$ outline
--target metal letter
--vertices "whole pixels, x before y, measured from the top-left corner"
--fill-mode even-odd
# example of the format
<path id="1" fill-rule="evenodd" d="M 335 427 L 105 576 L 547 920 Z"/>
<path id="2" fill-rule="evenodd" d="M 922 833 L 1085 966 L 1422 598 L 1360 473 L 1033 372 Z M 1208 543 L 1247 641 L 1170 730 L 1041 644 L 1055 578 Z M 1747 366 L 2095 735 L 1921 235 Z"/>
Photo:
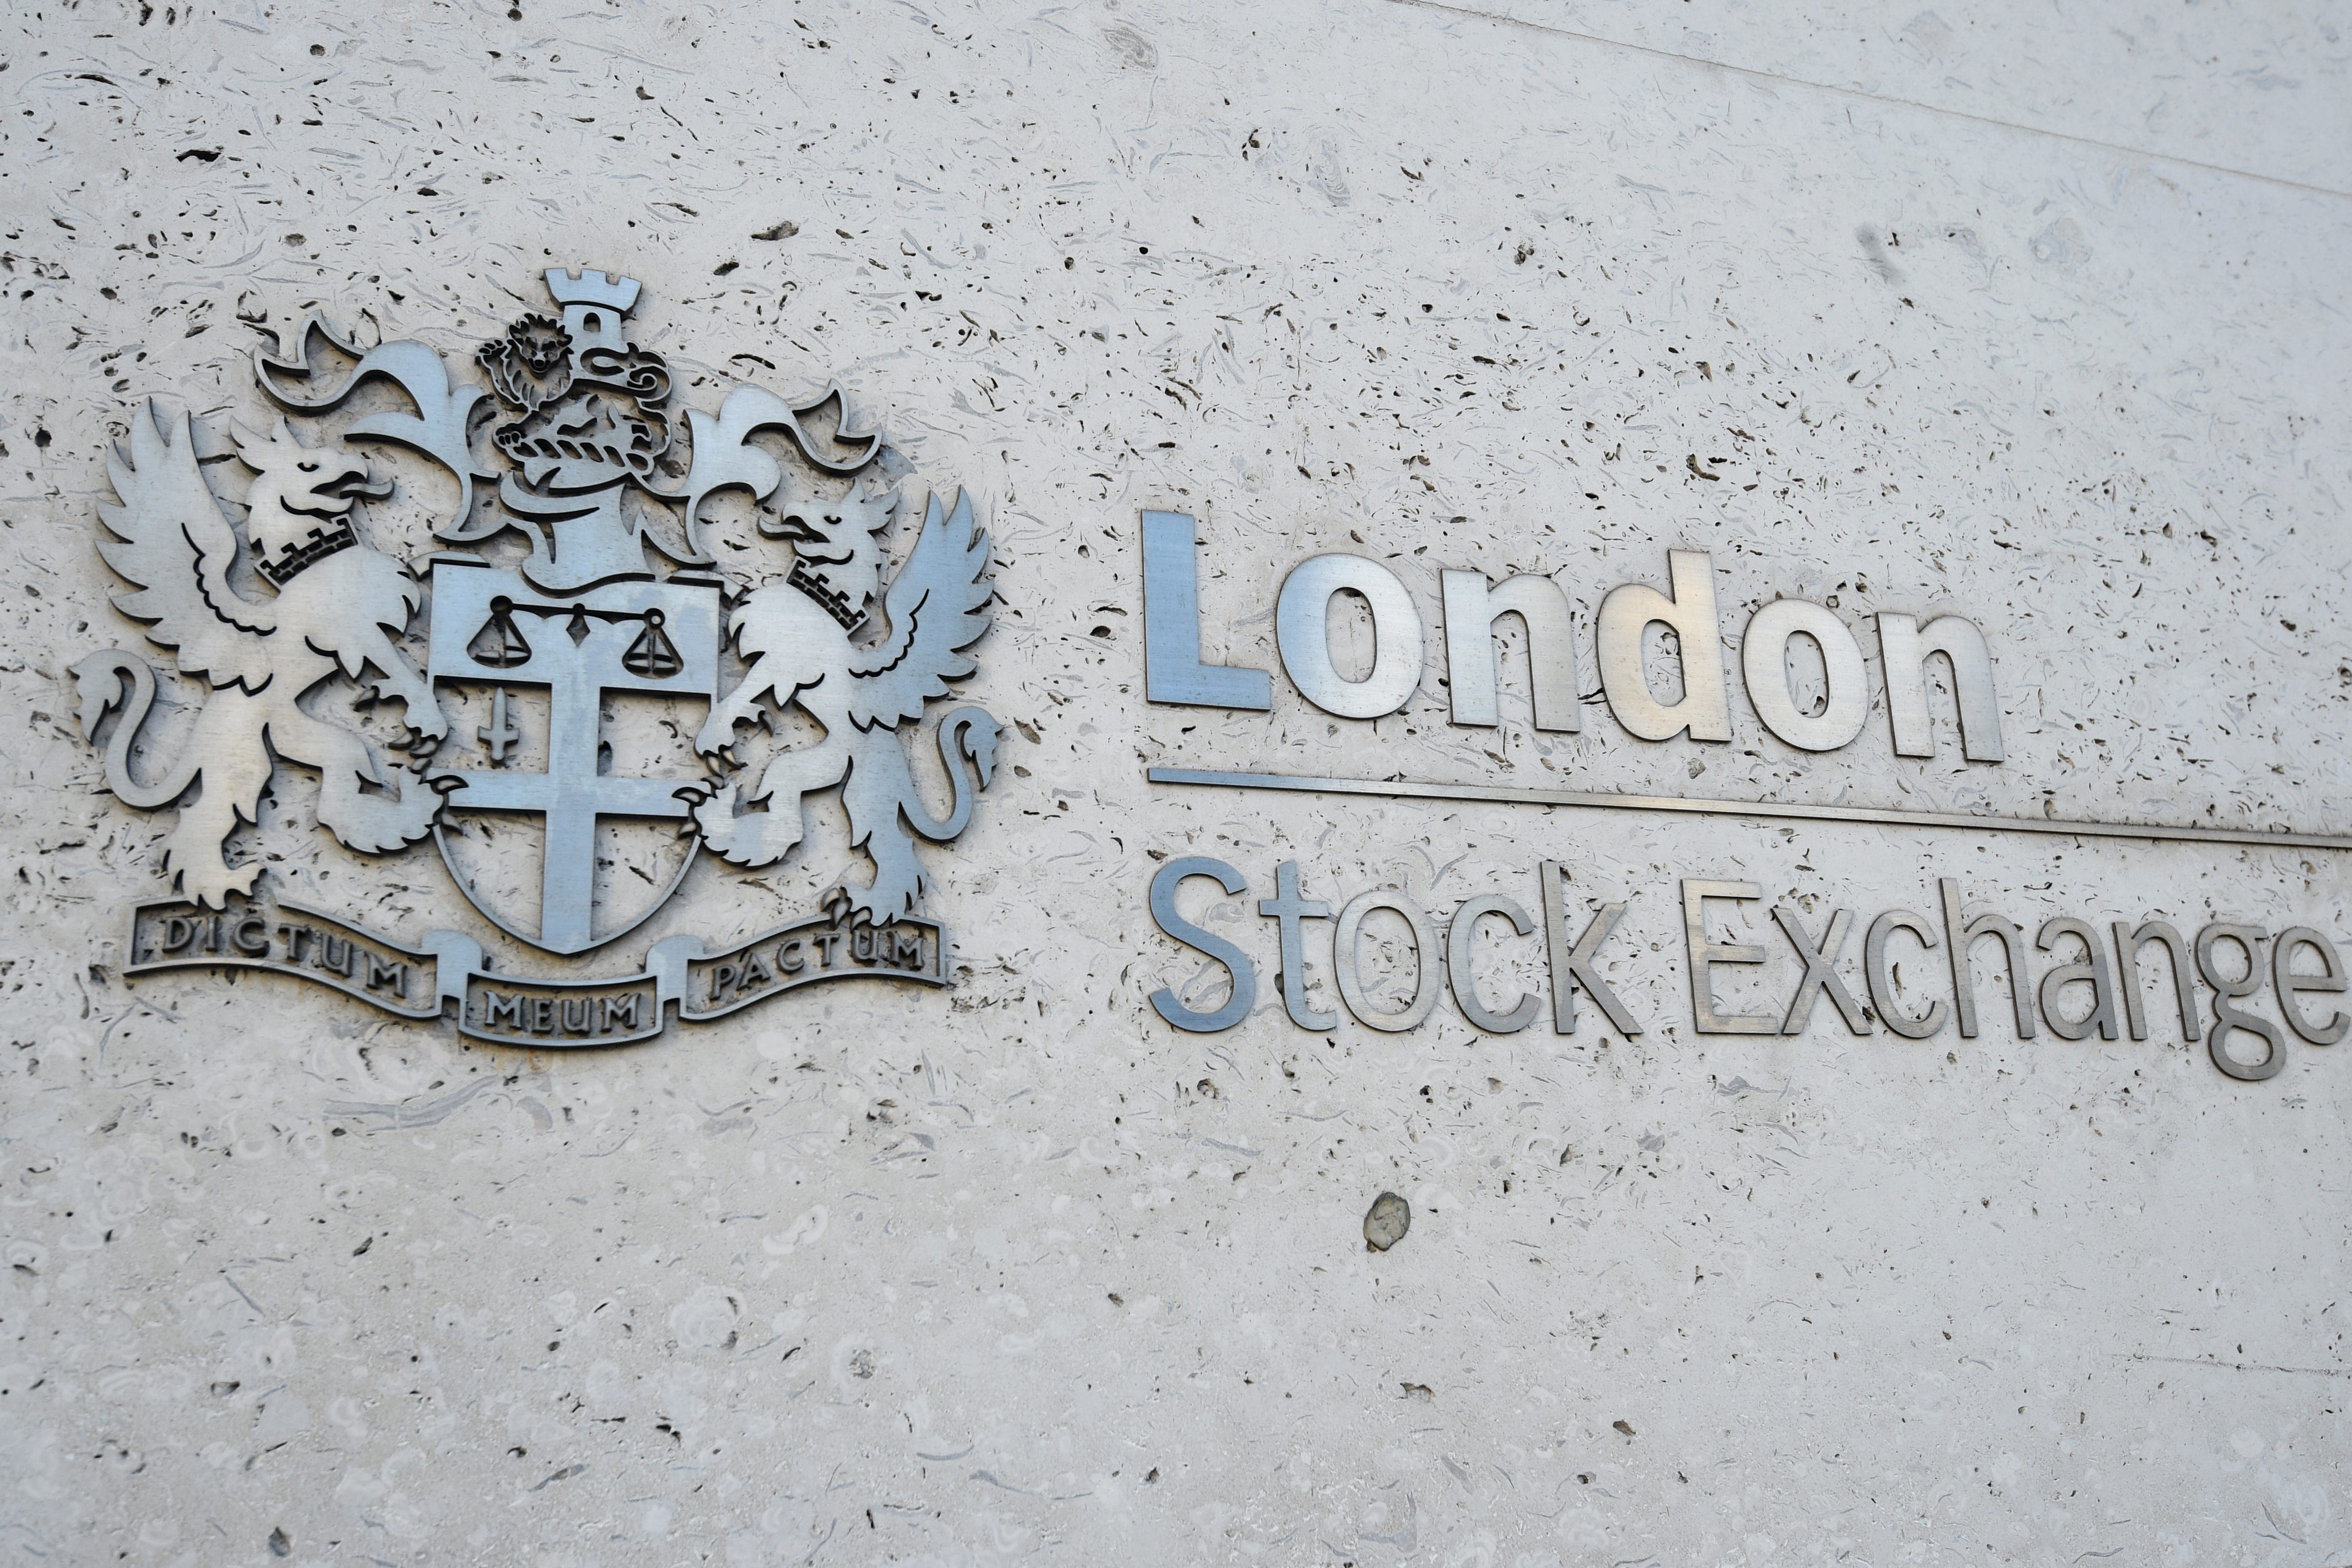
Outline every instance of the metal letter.
<path id="1" fill-rule="evenodd" d="M 1545 861 L 1538 867 L 1552 982 L 1555 1034 L 1572 1035 L 1575 1025 L 1574 987 L 1581 984 L 1617 1030 L 1630 1038 L 1642 1033 L 1642 1029 L 1599 973 L 1596 961 L 1599 949 L 1613 931 L 1627 907 L 1622 901 L 1607 903 L 1590 920 L 1580 939 L 1570 948 L 1562 884 L 1564 869 L 1558 862 Z"/>
<path id="2" fill-rule="evenodd" d="M 1212 1013 L 1184 1007 L 1172 990 L 1164 986 L 1150 996 L 1151 1006 L 1172 1026 L 1191 1032 L 1220 1032 L 1238 1023 L 1255 1003 L 1256 972 L 1253 960 L 1235 945 L 1184 919 L 1176 910 L 1175 896 L 1179 884 L 1187 878 L 1202 875 L 1215 879 L 1228 896 L 1244 893 L 1247 885 L 1241 874 L 1228 864 L 1212 858 L 1194 856 L 1170 860 L 1158 869 L 1150 885 L 1149 906 L 1154 921 L 1164 934 L 1223 964 L 1230 974 L 1228 999 Z"/>
<path id="3" fill-rule="evenodd" d="M 2042 973 L 2036 991 L 2042 1019 L 2059 1037 L 2074 1041 L 2087 1037 L 2095 1027 L 2104 1040 L 2118 1038 L 2115 988 L 2105 949 L 2093 926 L 2074 918 L 2058 918 L 2046 921 L 2036 936 L 2036 946 L 2050 953 L 2060 937 L 2072 935 L 2083 942 L 2087 959 L 2084 963 L 2055 966 Z M 2095 1003 L 2092 1011 L 2080 1021 L 2068 1020 L 2059 1005 L 2064 984 L 2087 982 L 2094 987 Z"/>
<path id="4" fill-rule="evenodd" d="M 2183 1039 L 2193 1044 L 2201 1035 L 2192 979 L 2192 957 L 2188 941 L 2169 923 L 2158 921 L 2144 923 L 2135 931 L 2127 921 L 2114 922 L 2112 928 L 2121 965 L 2120 985 L 2129 1038 L 2144 1041 L 2148 1036 L 2140 989 L 2137 962 L 2138 950 L 2151 941 L 2160 942 L 2168 952 Z"/>
<path id="5" fill-rule="evenodd" d="M 1961 895 L 1956 879 L 1939 879 L 1938 886 L 1946 925 L 1959 1031 L 1963 1038 L 1974 1038 L 1978 1032 L 1970 949 L 1977 940 L 1989 935 L 2000 939 L 2007 959 L 2013 1012 L 2021 1039 L 2035 1038 L 2032 979 L 2022 931 L 2001 915 L 1988 913 L 1964 924 Z"/>
<path id="6" fill-rule="evenodd" d="M 1270 675 L 1259 668 L 1203 664 L 1201 660 L 1197 525 L 1192 514 L 1146 510 L 1140 514 L 1144 556 L 1142 585 L 1146 697 L 1151 702 L 1259 710 L 1271 709 Z"/>
<path id="7" fill-rule="evenodd" d="M 370 952 L 366 957 L 366 987 L 371 990 L 380 989 L 388 984 L 395 996 L 405 998 L 407 992 L 409 964 L 399 961 L 385 962 Z"/>
<path id="8" fill-rule="evenodd" d="M 1339 717 L 1373 720 L 1402 709 L 1420 688 L 1424 651 L 1423 623 L 1412 598 L 1394 574 L 1378 562 L 1350 553 L 1330 552 L 1311 557 L 1290 571 L 1278 595 L 1276 626 L 1277 647 L 1286 672 L 1301 693 L 1318 708 Z M 1360 594 L 1370 605 L 1375 643 L 1374 668 L 1362 681 L 1343 680 L 1331 662 L 1328 640 L 1329 600 L 1343 589 Z"/>
<path id="9" fill-rule="evenodd" d="M 1490 588 L 1483 572 L 1445 570 L 1441 576 L 1453 723 L 1490 728 L 1500 724 L 1494 624 L 1504 616 L 1518 615 L 1528 634 L 1531 702 L 1536 729 L 1549 731 L 1578 731 L 1581 723 L 1572 622 L 1567 597 L 1557 583 L 1547 577 L 1522 574 Z"/>
<path id="10" fill-rule="evenodd" d="M 2272 964 L 2273 983 L 2284 1019 L 2298 1036 L 2313 1045 L 2328 1046 L 2340 1042 L 2352 1026 L 2352 1018 L 2338 1009 L 2325 1025 L 2306 1024 L 2294 1000 L 2297 993 L 2343 994 L 2348 985 L 2341 961 L 2332 942 L 2312 928 L 2296 925 L 2281 933 L 2273 944 Z M 2319 954 L 2324 967 L 2319 974 L 2299 973 L 2291 968 L 2291 954 L 2299 946 L 2309 946 Z"/>
<path id="11" fill-rule="evenodd" d="M 1852 1032 L 1859 1037 L 1872 1033 L 1869 1015 L 1844 987 L 1832 967 L 1853 922 L 1853 910 L 1835 909 L 1821 942 L 1815 945 L 1798 914 L 1785 906 L 1775 905 L 1773 917 L 1793 945 L 1805 967 L 1798 990 L 1780 1026 L 1780 1033 L 1794 1036 L 1807 1029 L 1818 994 L 1826 993 Z"/>
<path id="12" fill-rule="evenodd" d="M 1764 947 L 1749 944 L 1717 944 L 1708 940 L 1704 927 L 1704 901 L 1708 899 L 1754 900 L 1763 897 L 1760 886 L 1753 882 L 1685 879 L 1681 883 L 1695 1028 L 1702 1034 L 1771 1035 L 1779 1031 L 1779 1022 L 1767 1015 L 1717 1015 L 1711 985 L 1711 966 L 1717 963 L 1763 964 L 1768 959 Z"/>
<path id="13" fill-rule="evenodd" d="M 1299 895 L 1297 862 L 1285 861 L 1276 866 L 1276 898 L 1260 900 L 1257 912 L 1278 921 L 1281 984 L 1285 1009 L 1292 1023 L 1303 1028 L 1318 1031 L 1333 1029 L 1339 1022 L 1337 1013 L 1319 1012 L 1311 1007 L 1307 995 L 1302 927 L 1304 918 L 1328 919 L 1331 912 L 1328 904 L 1303 900 Z"/>
<path id="14" fill-rule="evenodd" d="M 1433 1009 L 1444 984 L 1436 971 L 1440 962 L 1436 934 L 1426 913 L 1399 891 L 1374 889 L 1358 895 L 1344 907 L 1335 928 L 1333 970 L 1344 1004 L 1360 1023 L 1384 1033 L 1411 1030 L 1425 1020 Z M 1410 1003 L 1401 1011 L 1391 1013 L 1374 1008 L 1360 979 L 1358 947 L 1364 917 L 1377 910 L 1387 910 L 1402 915 L 1411 928 L 1417 963 L 1416 990 Z"/>
<path id="15" fill-rule="evenodd" d="M 1812 752 L 1836 751 L 1858 735 L 1867 717 L 1866 674 L 1861 649 L 1843 622 L 1824 605 L 1785 597 L 1764 605 L 1751 619 L 1742 640 L 1741 657 L 1744 679 L 1752 704 L 1766 728 L 1789 745 Z M 1801 713 L 1793 700 L 1787 666 L 1787 645 L 1793 636 L 1810 637 L 1822 653 L 1827 695 L 1819 713 Z"/>
<path id="16" fill-rule="evenodd" d="M 1598 648 L 1602 685 L 1614 717 L 1628 731 L 1644 740 L 1665 741 L 1685 731 L 1696 741 L 1729 742 L 1731 731 L 1710 558 L 1702 552 L 1669 552 L 1671 596 L 1646 584 L 1628 584 L 1613 588 L 1604 599 L 1598 616 Z M 1643 666 L 1643 645 L 1647 626 L 1662 623 L 1676 632 L 1684 695 L 1672 705 L 1660 702 L 1649 685 Z"/>
<path id="17" fill-rule="evenodd" d="M 1864 958 L 1866 983 L 1878 1017 L 1894 1033 L 1910 1039 L 1930 1038 L 1940 1027 L 1946 1016 L 1942 1000 L 1933 1000 L 1925 1016 L 1914 1018 L 1898 1007 L 1895 979 L 1886 951 L 1893 932 L 1899 931 L 1910 933 L 1930 952 L 1939 944 L 1925 918 L 1906 910 L 1886 910 L 1875 919 L 1866 932 Z"/>
<path id="18" fill-rule="evenodd" d="M 1972 624 L 1953 615 L 1937 617 L 1923 627 L 1909 615 L 1880 613 L 1876 618 L 1885 677 L 1895 752 L 1903 756 L 1933 757 L 1935 750 L 1925 679 L 1925 660 L 1944 655 L 1951 670 L 1965 756 L 1969 761 L 1999 763 L 2004 760 L 2000 709 L 1989 650 L 1981 632 Z"/>
<path id="19" fill-rule="evenodd" d="M 2193 948 L 2200 974 L 2214 991 L 2213 1021 L 2205 1041 L 2212 1063 L 2226 1075 L 2243 1081 L 2262 1081 L 2278 1074 L 2284 1063 L 2284 1039 L 2277 1027 L 2265 1019 L 2232 1005 L 2232 1001 L 2256 994 L 2263 979 L 2257 944 L 2268 938 L 2260 927 L 2216 922 L 2200 930 Z M 2266 1042 L 2266 1055 L 2252 1066 L 2229 1057 L 2224 1047 L 2228 1035 L 2235 1029 L 2256 1035 Z M 2218 973 L 2214 948 L 2221 941 L 2234 942 L 2245 954 L 2248 969 L 2242 978 L 2230 981 Z"/>
<path id="20" fill-rule="evenodd" d="M 1507 1012 L 1498 1015 L 1486 1008 L 1477 992 L 1473 962 L 1476 921 L 1489 913 L 1506 918 L 1519 937 L 1532 933 L 1533 922 L 1517 903 L 1500 895 L 1486 895 L 1465 901 L 1455 913 L 1446 934 L 1446 965 L 1449 985 L 1465 1017 L 1478 1029 L 1496 1034 L 1512 1034 L 1527 1027 L 1539 1012 L 1539 999 L 1531 993 L 1524 993 Z"/>

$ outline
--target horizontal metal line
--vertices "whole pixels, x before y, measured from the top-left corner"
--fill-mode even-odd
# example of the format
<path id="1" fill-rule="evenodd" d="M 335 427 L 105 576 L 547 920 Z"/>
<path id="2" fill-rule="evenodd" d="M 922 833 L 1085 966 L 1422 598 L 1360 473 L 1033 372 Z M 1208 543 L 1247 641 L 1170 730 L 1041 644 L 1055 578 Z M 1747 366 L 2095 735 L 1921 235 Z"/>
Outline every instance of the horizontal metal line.
<path id="1" fill-rule="evenodd" d="M 1969 814 L 1538 789 L 1433 782 L 1384 781 L 1153 766 L 1146 770 L 1150 784 L 1397 798 L 1441 800 L 1870 825 L 2156 841 L 2217 843 L 2250 847 L 2352 850 L 2352 837 L 2211 827 L 2022 818 Z"/>

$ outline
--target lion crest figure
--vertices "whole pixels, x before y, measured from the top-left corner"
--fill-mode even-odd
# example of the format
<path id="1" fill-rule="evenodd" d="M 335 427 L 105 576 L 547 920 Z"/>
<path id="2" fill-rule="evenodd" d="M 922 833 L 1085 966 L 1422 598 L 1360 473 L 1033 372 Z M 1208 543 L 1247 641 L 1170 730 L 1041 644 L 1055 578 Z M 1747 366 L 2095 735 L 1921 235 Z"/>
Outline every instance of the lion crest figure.
<path id="1" fill-rule="evenodd" d="M 174 655 L 180 675 L 207 680 L 211 689 L 176 763 L 145 784 L 134 774 L 131 753 L 156 700 L 156 675 L 143 658 L 118 648 L 89 655 L 74 668 L 81 727 L 94 745 L 112 715 L 103 759 L 108 787 L 127 805 L 145 811 L 181 805 L 166 844 L 165 869 L 187 899 L 217 909 L 231 892 L 251 895 L 260 862 L 230 868 L 225 843 L 239 825 L 253 823 L 277 757 L 317 769 L 322 784 L 316 816 L 346 847 L 373 853 L 397 849 L 427 835 L 441 799 L 415 775 L 384 766 L 362 733 L 306 711 L 299 701 L 340 671 L 373 697 L 403 704 L 407 749 L 427 756 L 448 729 L 429 686 L 395 645 L 421 605 L 421 585 L 402 563 L 361 542 L 351 516 L 355 500 L 388 495 L 364 463 L 334 447 L 305 447 L 280 418 L 266 432 L 235 428 L 236 453 L 255 472 L 243 536 L 205 484 L 186 414 L 166 416 L 152 400 L 132 414 L 129 437 L 108 458 L 116 502 L 98 509 L 109 534 L 98 546 L 108 565 L 134 588 L 114 599 L 156 647 Z M 250 563 L 259 597 L 236 585 L 241 556 Z"/>

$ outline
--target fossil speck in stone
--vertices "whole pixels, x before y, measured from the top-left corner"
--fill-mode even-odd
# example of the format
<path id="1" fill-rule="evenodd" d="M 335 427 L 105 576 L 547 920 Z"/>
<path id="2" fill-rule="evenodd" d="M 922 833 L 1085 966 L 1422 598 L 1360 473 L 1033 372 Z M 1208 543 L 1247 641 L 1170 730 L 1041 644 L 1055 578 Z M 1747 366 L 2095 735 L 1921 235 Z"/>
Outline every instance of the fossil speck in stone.
<path id="1" fill-rule="evenodd" d="M 1369 1249 L 1384 1252 L 1405 1236 L 1410 1227 L 1411 1213 L 1407 1201 L 1392 1192 L 1383 1192 L 1374 1201 L 1365 1216 L 1363 1232 Z"/>

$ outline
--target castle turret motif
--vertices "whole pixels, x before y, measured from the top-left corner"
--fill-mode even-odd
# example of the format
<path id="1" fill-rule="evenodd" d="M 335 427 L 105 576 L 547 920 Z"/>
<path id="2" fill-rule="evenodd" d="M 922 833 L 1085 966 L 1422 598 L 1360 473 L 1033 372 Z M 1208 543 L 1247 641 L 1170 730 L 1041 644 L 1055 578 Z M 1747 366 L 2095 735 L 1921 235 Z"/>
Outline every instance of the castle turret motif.
<path id="1" fill-rule="evenodd" d="M 501 482 L 499 499 L 503 509 L 531 525 L 535 552 L 523 574 L 542 590 L 563 593 L 646 571 L 645 534 L 626 492 L 632 484 L 652 491 L 658 464 L 670 449 L 672 426 L 666 412 L 672 381 L 661 356 L 629 343 L 624 325 L 641 291 L 636 279 L 551 268 L 544 278 L 562 317 L 526 316 L 477 354 L 498 396 L 512 415 L 492 431 L 492 442 L 516 467 Z"/>

